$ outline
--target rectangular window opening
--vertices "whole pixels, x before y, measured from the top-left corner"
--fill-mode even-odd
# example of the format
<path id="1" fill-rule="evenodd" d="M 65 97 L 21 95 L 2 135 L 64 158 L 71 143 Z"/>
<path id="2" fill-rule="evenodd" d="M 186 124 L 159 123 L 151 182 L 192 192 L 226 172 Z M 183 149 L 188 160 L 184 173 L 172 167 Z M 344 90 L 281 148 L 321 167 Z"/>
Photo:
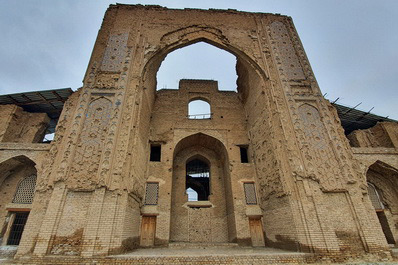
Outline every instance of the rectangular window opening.
<path id="1" fill-rule="evenodd" d="M 247 182 L 249 183 L 244 183 L 244 188 L 246 203 L 248 205 L 256 205 L 257 203 L 257 201 L 255 189 L 255 184 L 251 182 Z"/>
<path id="2" fill-rule="evenodd" d="M 248 154 L 248 146 L 240 146 L 240 151 L 241 163 L 249 163 Z"/>
<path id="3" fill-rule="evenodd" d="M 157 205 L 158 203 L 159 184 L 158 182 L 148 182 L 146 186 L 145 203 L 145 205 Z"/>
<path id="4" fill-rule="evenodd" d="M 24 229 L 29 213 L 30 212 L 21 212 L 19 213 L 15 213 L 15 218 L 11 227 L 11 230 L 7 241 L 7 245 L 19 245 Z"/>
<path id="5" fill-rule="evenodd" d="M 151 144 L 150 157 L 150 161 L 156 162 L 160 162 L 161 160 L 161 145 L 157 145 Z"/>

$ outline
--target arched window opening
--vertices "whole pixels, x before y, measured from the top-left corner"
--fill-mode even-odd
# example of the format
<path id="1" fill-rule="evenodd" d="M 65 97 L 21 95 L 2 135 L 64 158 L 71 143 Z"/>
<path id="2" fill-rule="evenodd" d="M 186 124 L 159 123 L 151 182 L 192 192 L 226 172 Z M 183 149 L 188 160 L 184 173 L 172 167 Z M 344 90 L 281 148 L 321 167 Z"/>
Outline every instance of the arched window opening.
<path id="1" fill-rule="evenodd" d="M 191 119 L 211 119 L 211 108 L 209 103 L 203 100 L 192 100 L 188 105 L 188 118 Z"/>
<path id="2" fill-rule="evenodd" d="M 207 163 L 202 161 L 203 160 L 195 159 L 186 164 L 186 190 L 188 194 L 188 200 L 190 200 L 188 190 L 191 189 L 198 194 L 195 196 L 193 192 L 191 196 L 192 202 L 195 198 L 197 202 L 198 201 L 207 201 L 210 194 L 210 169 Z"/>
<path id="3" fill-rule="evenodd" d="M 382 210 L 384 209 L 384 205 L 383 204 L 380 196 L 376 188 L 373 184 L 368 182 L 368 193 L 373 206 L 377 212 L 377 210 Z"/>
<path id="4" fill-rule="evenodd" d="M 37 176 L 33 174 L 23 179 L 19 184 L 12 202 L 14 203 L 23 204 L 31 204 L 33 200 L 33 199 Z"/>
<path id="5" fill-rule="evenodd" d="M 236 72 L 236 57 L 232 54 L 214 46 L 203 42 L 199 42 L 177 50 L 167 55 L 165 59 L 162 63 L 157 74 L 157 90 L 169 88 L 178 89 L 178 84 L 180 79 L 204 79 L 217 80 L 219 85 L 219 90 L 226 91 L 237 91 L 236 86 L 237 75 Z"/>
<path id="6" fill-rule="evenodd" d="M 395 244 L 395 240 L 385 213 L 384 209 L 385 209 L 382 198 L 380 194 L 377 189 L 372 183 L 368 182 L 368 193 L 373 206 L 375 210 L 381 226 L 383 232 L 385 236 L 388 243 L 389 244 Z"/>

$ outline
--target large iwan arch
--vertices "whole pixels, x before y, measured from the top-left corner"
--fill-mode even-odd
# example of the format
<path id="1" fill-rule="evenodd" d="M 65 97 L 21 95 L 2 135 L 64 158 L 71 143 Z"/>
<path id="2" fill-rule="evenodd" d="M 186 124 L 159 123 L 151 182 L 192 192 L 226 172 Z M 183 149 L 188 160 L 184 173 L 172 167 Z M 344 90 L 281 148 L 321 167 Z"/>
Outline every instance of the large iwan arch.
<path id="1" fill-rule="evenodd" d="M 32 255 L 38 260 L 49 255 L 55 259 L 69 255 L 88 258 L 119 253 L 142 247 L 207 246 L 261 247 L 271 247 L 297 252 L 307 252 L 310 258 L 318 257 L 315 253 L 333 258 L 371 254 L 388 256 L 388 245 L 366 192 L 366 178 L 353 154 L 357 155 L 348 144 L 333 106 L 323 98 L 291 18 L 282 15 L 241 12 L 233 10 L 180 10 L 149 6 L 116 4 L 109 7 L 98 35 L 82 87 L 68 102 L 60 119 L 57 135 L 41 168 L 44 176 L 40 188 L 40 200 L 36 206 L 35 222 L 27 222 L 29 230 L 38 232 L 24 235 L 17 257 Z M 237 92 L 219 90 L 217 80 L 180 80 L 178 89 L 163 89 L 156 91 L 156 74 L 162 61 L 171 51 L 204 41 L 237 57 Z M 211 119 L 189 119 L 187 109 L 189 101 L 196 98 L 204 98 L 211 102 Z M 186 187 L 195 188 L 202 193 L 199 201 L 188 201 Z M 308 256 L 289 252 L 298 261 L 303 262 Z M 195 179 L 195 174 L 203 174 L 207 179 Z M 383 150 L 393 158 L 395 150 Z M 93 110 L 101 115 L 90 115 Z M 277 256 L 287 262 L 285 257 Z"/>

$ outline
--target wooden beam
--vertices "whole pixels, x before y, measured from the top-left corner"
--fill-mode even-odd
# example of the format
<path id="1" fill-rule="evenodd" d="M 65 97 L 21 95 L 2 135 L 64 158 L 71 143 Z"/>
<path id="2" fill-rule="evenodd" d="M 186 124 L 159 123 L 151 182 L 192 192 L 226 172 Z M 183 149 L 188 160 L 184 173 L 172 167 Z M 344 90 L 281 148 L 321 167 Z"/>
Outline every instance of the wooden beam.
<path id="1" fill-rule="evenodd" d="M 41 94 L 40 92 L 36 92 L 35 94 L 37 95 L 50 105 L 55 109 L 57 109 L 55 106 L 42 95 Z"/>
<path id="2" fill-rule="evenodd" d="M 26 96 L 26 95 L 22 93 L 21 95 L 20 93 L 21 97 L 22 97 L 29 102 L 32 102 L 32 100 Z"/>
<path id="3" fill-rule="evenodd" d="M 12 96 L 8 95 L 7 94 L 8 99 L 9 97 L 15 105 L 18 105 L 18 101 L 15 100 Z"/>
<path id="4" fill-rule="evenodd" d="M 56 91 L 52 91 L 52 93 L 56 96 L 58 100 L 64 103 L 65 101 L 66 100 L 62 98 Z"/>

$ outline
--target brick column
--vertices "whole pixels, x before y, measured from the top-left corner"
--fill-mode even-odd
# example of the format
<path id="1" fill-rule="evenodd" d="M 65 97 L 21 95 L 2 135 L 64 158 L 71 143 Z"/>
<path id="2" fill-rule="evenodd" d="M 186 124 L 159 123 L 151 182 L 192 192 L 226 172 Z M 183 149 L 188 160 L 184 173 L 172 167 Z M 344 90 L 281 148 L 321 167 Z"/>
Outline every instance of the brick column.
<path id="1" fill-rule="evenodd" d="M 95 190 L 94 193 L 93 191 L 90 207 L 88 211 L 87 218 L 88 221 L 85 227 L 83 237 L 83 243 L 81 255 L 87 257 L 92 256 L 95 250 L 94 249 L 98 230 L 102 212 L 103 208 L 103 204 L 105 195 L 105 188 Z"/>
<path id="2" fill-rule="evenodd" d="M 57 184 L 54 188 L 53 192 L 52 192 L 50 201 L 39 232 L 36 245 L 33 254 L 39 256 L 43 256 L 47 254 L 49 250 L 51 245 L 51 241 L 55 235 L 63 208 L 65 201 L 65 196 L 67 192 L 66 186 L 62 183 L 63 184 Z"/>

